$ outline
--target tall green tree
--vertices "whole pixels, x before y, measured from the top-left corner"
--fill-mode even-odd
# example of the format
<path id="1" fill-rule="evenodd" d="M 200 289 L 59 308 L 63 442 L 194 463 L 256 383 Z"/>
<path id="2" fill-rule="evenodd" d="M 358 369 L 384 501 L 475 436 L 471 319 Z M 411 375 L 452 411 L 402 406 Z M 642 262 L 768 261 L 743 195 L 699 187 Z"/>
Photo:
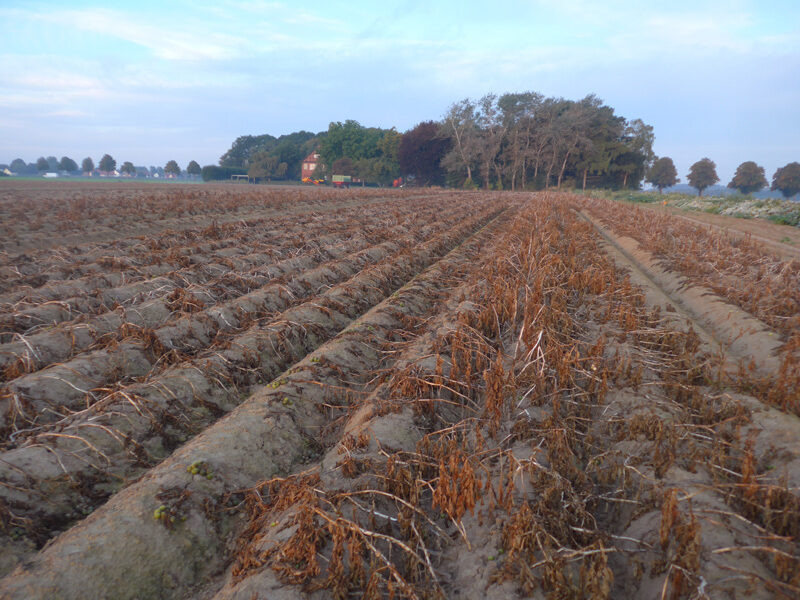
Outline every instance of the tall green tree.
<path id="1" fill-rule="evenodd" d="M 187 166 L 187 174 L 192 176 L 196 176 L 201 174 L 201 167 L 196 161 L 192 160 Z"/>
<path id="2" fill-rule="evenodd" d="M 343 122 L 331 122 L 327 134 L 320 142 L 320 153 L 323 160 L 326 164 L 331 164 L 339 158 L 347 157 L 354 161 L 366 158 L 374 158 L 380 155 L 378 144 L 384 135 L 384 130 L 377 128 L 368 128 L 363 126 L 355 120 L 348 120 Z"/>
<path id="3" fill-rule="evenodd" d="M 85 157 L 82 162 L 81 168 L 84 173 L 91 173 L 94 171 L 95 167 L 94 163 L 91 157 Z"/>
<path id="4" fill-rule="evenodd" d="M 507 93 L 498 98 L 497 105 L 501 112 L 506 133 L 501 153 L 498 159 L 503 164 L 503 172 L 506 178 L 510 178 L 510 186 L 512 191 L 516 189 L 518 180 L 524 189 L 527 182 L 528 167 L 531 164 L 535 125 L 539 110 L 544 98 L 541 94 L 534 92 L 524 92 L 522 93 Z"/>
<path id="5" fill-rule="evenodd" d="M 478 153 L 479 171 L 485 188 L 489 189 L 493 178 L 497 187 L 502 189 L 502 163 L 498 160 L 506 132 L 506 128 L 501 109 L 497 105 L 497 96 L 493 94 L 486 94 L 477 103 L 478 110 L 476 122 L 478 129 Z"/>
<path id="6" fill-rule="evenodd" d="M 698 190 L 698 195 L 702 196 L 703 190 L 719 181 L 716 171 L 716 166 L 714 162 L 708 158 L 704 158 L 691 165 L 687 179 L 690 185 Z"/>
<path id="7" fill-rule="evenodd" d="M 98 167 L 101 172 L 105 172 L 109 173 L 115 171 L 116 167 L 116 162 L 114 158 L 109 154 L 105 154 L 101 159 L 99 163 Z"/>
<path id="8" fill-rule="evenodd" d="M 328 165 L 328 174 L 344 175 L 348 174 L 335 170 L 342 165 L 341 160 L 347 158 L 352 166 L 352 174 L 367 182 L 382 185 L 389 183 L 400 174 L 398 158 L 400 141 L 402 137 L 395 129 L 368 128 L 353 120 L 343 122 L 334 122 L 330 124 L 327 134 L 320 139 L 319 150 L 323 164 Z"/>
<path id="9" fill-rule="evenodd" d="M 286 162 L 279 162 L 279 158 L 267 152 L 259 152 L 251 157 L 250 164 L 248 171 L 248 176 L 257 179 L 282 179 L 286 177 L 288 166 Z"/>
<path id="10" fill-rule="evenodd" d="M 359 176 L 365 181 L 382 186 L 390 185 L 401 173 L 399 162 L 399 152 L 402 136 L 396 129 L 383 130 L 382 136 L 377 143 L 378 155 L 370 159 L 361 159 L 361 162 L 367 162 L 368 168 L 361 167 L 365 172 Z"/>
<path id="11" fill-rule="evenodd" d="M 302 160 L 320 145 L 321 139 L 325 137 L 326 133 L 316 134 L 306 131 L 299 131 L 277 137 L 268 134 L 257 136 L 242 136 L 236 139 L 232 146 L 220 159 L 220 165 L 224 167 L 236 167 L 246 169 L 256 154 L 264 152 L 276 157 L 279 165 L 282 161 L 287 163 L 287 173 L 286 177 L 299 179 L 301 175 Z"/>
<path id="12" fill-rule="evenodd" d="M 247 167 L 251 156 L 258 152 L 272 149 L 277 140 L 274 136 L 267 134 L 256 136 L 248 135 L 237 138 L 230 149 L 221 157 L 219 163 L 221 167 Z"/>
<path id="13" fill-rule="evenodd" d="M 655 139 L 653 127 L 644 123 L 641 119 L 636 119 L 626 123 L 620 140 L 621 144 L 619 154 L 614 160 L 614 166 L 613 170 L 621 174 L 623 178 L 621 184 L 621 188 L 638 188 L 647 171 L 655 157 L 653 150 L 653 146 Z"/>
<path id="14" fill-rule="evenodd" d="M 589 141 L 588 133 L 591 116 L 588 105 L 593 97 L 587 96 L 586 101 L 576 102 L 559 98 L 553 100 L 545 131 L 546 131 L 545 188 L 550 187 L 553 177 L 556 177 L 556 186 L 560 187 L 571 159 L 578 157 L 582 149 L 588 145 Z"/>
<path id="15" fill-rule="evenodd" d="M 784 197 L 789 198 L 800 192 L 800 163 L 796 162 L 792 162 L 776 170 L 772 182 L 771 190 L 776 191 L 780 191 Z"/>
<path id="16" fill-rule="evenodd" d="M 200 175 L 200 164 L 195 160 L 191 160 L 186 167 L 186 172 L 190 175 Z"/>
<path id="17" fill-rule="evenodd" d="M 78 171 L 78 166 L 76 162 L 72 159 L 66 156 L 63 156 L 60 161 L 59 166 L 60 170 L 66 171 L 71 173 Z"/>
<path id="18" fill-rule="evenodd" d="M 620 158 L 622 145 L 618 140 L 603 136 L 593 137 L 582 150 L 576 166 L 582 175 L 581 187 L 585 192 L 590 172 L 593 176 L 599 176 L 612 170 L 612 162 Z M 628 163 L 623 162 L 614 164 L 614 168 L 634 170 L 637 166 L 632 162 Z"/>
<path id="19" fill-rule="evenodd" d="M 278 158 L 278 164 L 283 163 L 287 163 L 287 172 L 284 178 L 301 179 L 302 160 L 316 149 L 320 142 L 320 140 L 317 135 L 306 131 L 300 131 L 289 134 L 280 136 L 270 153 Z"/>
<path id="20" fill-rule="evenodd" d="M 567 104 L 560 98 L 548 98 L 543 99 L 537 108 L 534 116 L 531 139 L 527 155 L 533 170 L 531 174 L 534 182 L 537 186 L 548 185 L 551 169 L 547 166 L 554 163 L 557 146 L 557 129 L 553 124 Z M 542 180 L 542 175 L 546 172 L 547 183 Z M 523 187 L 526 187 L 525 173 L 523 173 Z"/>
<path id="21" fill-rule="evenodd" d="M 43 172 L 48 171 L 49 167 L 49 163 L 45 157 L 39 157 L 36 162 L 36 167 L 39 172 Z"/>
<path id="22" fill-rule="evenodd" d="M 635 130 L 625 122 L 623 118 L 615 115 L 613 109 L 605 105 L 594 96 L 590 96 L 583 100 L 583 109 L 587 114 L 588 119 L 585 123 L 584 138 L 578 148 L 579 153 L 575 158 L 573 166 L 582 177 L 582 189 L 586 190 L 588 174 L 592 173 L 596 180 L 607 179 L 611 173 L 622 174 L 623 182 L 621 186 L 625 187 L 630 176 L 639 166 L 642 160 L 632 142 Z"/>
<path id="23" fill-rule="evenodd" d="M 125 161 L 121 167 L 119 172 L 129 175 L 133 175 L 136 173 L 136 169 L 131 161 Z"/>
<path id="24" fill-rule="evenodd" d="M 728 183 L 727 187 L 731 189 L 737 189 L 743 194 L 749 194 L 760 190 L 768 185 L 765 174 L 764 168 L 758 165 L 753 161 L 746 161 L 739 165 L 732 180 Z"/>
<path id="25" fill-rule="evenodd" d="M 663 193 L 664 188 L 673 186 L 679 182 L 677 175 L 677 171 L 671 157 L 662 157 L 656 159 L 647 172 L 646 181 L 658 189 L 659 193 Z"/>
<path id="26" fill-rule="evenodd" d="M 178 176 L 181 174 L 181 170 L 178 164 L 175 160 L 171 160 L 166 163 L 164 168 L 164 172 L 169 175 Z"/>
<path id="27" fill-rule="evenodd" d="M 9 166 L 9 169 L 12 173 L 19 174 L 25 173 L 27 169 L 27 164 L 24 160 L 20 158 L 15 158 Z"/>
<path id="28" fill-rule="evenodd" d="M 452 140 L 451 149 L 442 160 L 442 164 L 450 172 L 463 172 L 462 179 L 465 186 L 473 186 L 473 170 L 479 161 L 480 155 L 479 129 L 477 122 L 477 108 L 475 102 L 467 98 L 450 106 L 443 119 L 442 133 Z"/>

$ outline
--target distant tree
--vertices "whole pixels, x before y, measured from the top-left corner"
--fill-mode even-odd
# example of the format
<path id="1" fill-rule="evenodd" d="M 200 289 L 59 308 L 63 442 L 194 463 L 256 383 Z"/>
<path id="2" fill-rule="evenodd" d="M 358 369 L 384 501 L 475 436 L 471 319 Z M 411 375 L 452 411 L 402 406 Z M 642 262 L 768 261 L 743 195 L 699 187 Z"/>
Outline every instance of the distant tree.
<path id="1" fill-rule="evenodd" d="M 214 165 L 207 165 L 202 167 L 201 174 L 203 181 L 212 181 L 229 180 L 232 175 L 243 175 L 247 174 L 246 169 L 235 167 L 222 167 Z"/>
<path id="2" fill-rule="evenodd" d="M 180 175 L 181 171 L 180 167 L 175 160 L 171 160 L 164 166 L 164 172 L 169 175 L 173 175 L 176 176 Z"/>
<path id="3" fill-rule="evenodd" d="M 99 170 L 103 172 L 112 172 L 116 170 L 116 161 L 109 154 L 105 154 L 101 159 L 99 165 Z"/>
<path id="4" fill-rule="evenodd" d="M 441 161 L 450 148 L 450 141 L 439 133 L 440 125 L 432 121 L 427 121 L 419 124 L 402 135 L 398 152 L 398 160 L 401 172 L 407 176 L 413 176 L 419 184 L 423 185 L 444 184 L 444 172 L 441 166 Z"/>
<path id="5" fill-rule="evenodd" d="M 78 166 L 75 161 L 68 157 L 65 156 L 61 158 L 59 165 L 60 170 L 69 172 L 73 172 L 78 171 Z"/>
<path id="6" fill-rule="evenodd" d="M 776 191 L 780 191 L 784 197 L 789 198 L 800 192 L 800 163 L 796 162 L 792 162 L 778 169 L 773 176 L 771 190 Z"/>
<path id="7" fill-rule="evenodd" d="M 303 159 L 313 151 L 318 150 L 321 138 L 327 135 L 326 133 L 315 134 L 307 131 L 299 131 L 277 137 L 267 134 L 256 136 L 242 136 L 236 139 L 231 147 L 220 159 L 220 166 L 227 167 L 236 167 L 247 170 L 254 160 L 257 154 L 265 153 L 277 158 L 276 166 L 282 163 L 287 163 L 287 173 L 280 178 L 300 179 L 308 173 L 301 173 Z"/>
<path id="8" fill-rule="evenodd" d="M 512 191 L 516 190 L 518 180 L 525 186 L 534 126 L 534 116 L 542 102 L 544 96 L 535 92 L 525 92 L 521 93 L 507 93 L 498 98 L 497 105 L 502 114 L 503 124 L 507 132 L 502 151 L 498 159 L 502 166 L 505 176 L 510 179 L 510 186 Z"/>
<path id="9" fill-rule="evenodd" d="M 347 120 L 343 123 L 339 122 L 330 122 L 327 134 L 320 142 L 320 152 L 323 163 L 332 165 L 338 158 L 347 157 L 354 161 L 365 158 L 373 158 L 381 154 L 377 146 L 383 135 L 383 130 L 376 128 L 368 128 L 363 126 L 355 120 Z"/>
<path id="10" fill-rule="evenodd" d="M 236 139 L 229 150 L 220 157 L 219 165 L 223 167 L 233 167 L 246 168 L 249 166 L 251 158 L 258 152 L 271 150 L 277 142 L 277 138 L 268 134 L 258 136 L 246 135 Z"/>
<path id="11" fill-rule="evenodd" d="M 743 194 L 748 194 L 762 189 L 768 185 L 765 175 L 765 170 L 752 161 L 746 161 L 739 165 L 733 178 L 727 185 L 728 188 L 738 190 Z"/>
<path id="12" fill-rule="evenodd" d="M 663 189 L 674 185 L 679 182 L 677 175 L 677 171 L 671 157 L 663 157 L 655 160 L 647 173 L 646 181 L 659 189 L 659 193 L 663 193 Z"/>
<path id="13" fill-rule="evenodd" d="M 135 175 L 136 169 L 132 162 L 126 160 L 121 167 L 120 172 L 126 174 L 131 175 Z"/>
<path id="14" fill-rule="evenodd" d="M 442 126 L 442 135 L 448 137 L 452 142 L 451 150 L 442 158 L 442 164 L 450 173 L 466 176 L 462 179 L 463 185 L 469 187 L 473 185 L 473 168 L 477 164 L 479 157 L 480 144 L 477 120 L 477 107 L 475 102 L 467 98 L 450 106 L 443 119 Z"/>
<path id="15" fill-rule="evenodd" d="M 201 166 L 195 161 L 193 160 L 189 162 L 187 168 L 187 172 L 189 175 L 196 176 L 201 174 Z"/>
<path id="16" fill-rule="evenodd" d="M 276 140 L 275 145 L 269 152 L 278 158 L 278 164 L 283 163 L 287 163 L 287 172 L 284 178 L 300 179 L 301 175 L 302 160 L 318 147 L 319 141 L 316 135 L 305 131 L 301 131 L 281 136 Z"/>
<path id="17" fill-rule="evenodd" d="M 401 174 L 398 159 L 398 153 L 402 136 L 394 128 L 387 130 L 382 130 L 382 136 L 376 142 L 376 155 L 368 158 L 361 158 L 353 161 L 354 168 L 352 174 L 369 183 L 376 183 L 381 186 L 389 185 Z M 338 166 L 338 160 L 334 164 Z M 347 174 L 337 172 L 335 174 Z"/>
<path id="18" fill-rule="evenodd" d="M 60 167 L 60 163 L 58 159 L 54 156 L 47 157 L 48 166 L 48 170 L 52 172 L 58 171 Z"/>
<path id="19" fill-rule="evenodd" d="M 698 190 L 698 195 L 702 196 L 703 190 L 719 181 L 719 177 L 717 176 L 715 163 L 708 158 L 704 158 L 691 165 L 687 179 L 690 185 Z"/>
<path id="20" fill-rule="evenodd" d="M 623 177 L 622 188 L 630 187 L 638 189 L 645 174 L 655 157 L 652 148 L 655 138 L 652 126 L 645 124 L 640 118 L 626 123 L 621 138 L 621 143 L 617 148 L 621 151 L 613 160 L 612 170 L 621 173 Z M 595 125 L 592 130 L 597 131 L 598 127 Z"/>
<path id="21" fill-rule="evenodd" d="M 502 189 L 502 168 L 497 159 L 506 133 L 506 125 L 503 119 L 503 114 L 497 104 L 497 95 L 489 93 L 483 96 L 477 103 L 478 110 L 476 119 L 476 123 L 479 129 L 478 142 L 477 146 L 479 171 L 485 187 L 489 189 L 491 179 L 494 175 L 496 185 Z"/>
<path id="22" fill-rule="evenodd" d="M 95 167 L 93 160 L 89 157 L 85 157 L 82 162 L 81 169 L 84 173 L 90 173 L 94 171 Z"/>
<path id="23" fill-rule="evenodd" d="M 36 166 L 37 170 L 41 172 L 48 171 L 49 167 L 49 165 L 48 160 L 44 157 L 39 157 L 36 162 Z"/>
<path id="24" fill-rule="evenodd" d="M 345 156 L 338 159 L 333 162 L 331 169 L 331 173 L 335 175 L 354 175 L 356 171 L 355 166 L 353 162 L 350 158 Z"/>
<path id="25" fill-rule="evenodd" d="M 273 156 L 267 152 L 258 152 L 251 156 L 247 173 L 249 177 L 256 179 L 270 179 L 274 177 L 279 164 L 277 157 Z"/>
<path id="26" fill-rule="evenodd" d="M 16 158 L 10 163 L 9 170 L 14 173 L 19 174 L 23 173 L 27 170 L 27 165 L 24 160 L 20 158 Z"/>

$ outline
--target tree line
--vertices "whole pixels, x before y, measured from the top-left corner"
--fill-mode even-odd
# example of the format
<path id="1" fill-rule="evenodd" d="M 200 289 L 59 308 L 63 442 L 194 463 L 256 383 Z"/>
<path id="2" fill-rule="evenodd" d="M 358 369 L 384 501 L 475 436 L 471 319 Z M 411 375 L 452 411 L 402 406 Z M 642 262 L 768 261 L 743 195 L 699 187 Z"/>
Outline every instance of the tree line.
<path id="1" fill-rule="evenodd" d="M 761 190 L 768 186 L 765 169 L 753 161 L 745 161 L 739 165 L 731 181 L 727 184 L 728 188 L 737 190 L 743 194 L 750 194 Z M 784 197 L 789 198 L 800 192 L 800 163 L 792 162 L 782 167 L 777 169 L 772 178 L 771 190 L 781 192 Z M 661 157 L 654 161 L 647 174 L 646 181 L 658 189 L 659 193 L 663 193 L 663 189 L 677 184 L 680 180 L 677 176 L 677 171 L 671 157 Z M 716 165 L 710 158 L 703 158 L 691 166 L 687 178 L 689 185 L 698 190 L 698 195 L 702 196 L 704 190 L 718 182 L 719 178 L 716 172 Z"/>
<path id="2" fill-rule="evenodd" d="M 220 160 L 220 167 L 247 169 L 250 176 L 280 179 L 299 179 L 302 159 L 315 149 L 320 152 L 322 168 L 314 176 L 320 177 L 334 173 L 355 176 L 369 183 L 386 185 L 402 175 L 421 184 L 502 189 L 561 187 L 565 182 L 583 187 L 639 187 L 653 156 L 653 128 L 640 120 L 626 120 L 592 94 L 579 101 L 547 97 L 535 92 L 498 95 L 488 94 L 478 100 L 466 99 L 451 105 L 442 120 L 423 122 L 401 135 L 397 130 L 365 127 L 353 120 L 331 123 L 327 131 L 315 134 L 303 131 L 276 138 L 269 135 L 239 137 Z"/>
<path id="3" fill-rule="evenodd" d="M 330 123 L 327 131 L 316 133 L 301 131 L 278 137 L 268 135 L 239 137 L 221 158 L 218 167 L 204 167 L 203 176 L 226 178 L 235 172 L 259 179 L 300 180 L 303 158 L 316 149 L 321 156 L 321 165 L 312 177 L 320 179 L 332 174 L 353 175 L 370 184 L 387 185 L 400 176 L 419 185 L 496 189 L 593 188 L 638 189 L 645 180 L 661 191 L 679 182 L 672 158 L 654 156 L 654 129 L 639 119 L 626 119 L 593 95 L 575 101 L 531 92 L 501 94 L 488 94 L 476 100 L 468 98 L 450 105 L 441 120 L 422 122 L 406 132 L 364 126 L 353 120 Z M 748 194 L 768 186 L 762 168 L 750 161 L 741 164 L 729 186 Z M 713 162 L 705 158 L 692 166 L 686 180 L 701 193 L 718 180 Z M 798 163 L 790 163 L 775 173 L 771 186 L 788 197 L 797 193 Z"/>
<path id="4" fill-rule="evenodd" d="M 35 175 L 47 172 L 64 172 L 75 175 L 79 173 L 92 174 L 96 169 L 94 160 L 90 157 L 83 158 L 80 167 L 71 157 L 63 156 L 60 160 L 53 156 L 39 157 L 35 163 L 27 163 L 21 158 L 14 159 L 7 167 L 9 171 L 18 175 Z M 141 170 L 146 169 L 148 177 L 157 174 L 162 177 L 164 174 L 178 176 L 183 172 L 176 160 L 169 160 L 163 168 L 152 166 L 147 169 L 143 167 L 137 167 L 130 161 L 126 161 L 121 164 L 119 172 L 123 174 L 133 176 L 144 175 Z M 117 169 L 117 161 L 109 154 L 104 154 L 97 164 L 97 170 L 103 173 L 114 173 Z M 186 170 L 188 175 L 196 176 L 201 174 L 201 166 L 193 160 L 188 163 Z"/>
<path id="5" fill-rule="evenodd" d="M 244 175 L 261 180 L 298 180 L 308 174 L 301 171 L 304 158 L 316 150 L 322 157 L 312 178 L 321 179 L 334 174 L 354 176 L 369 184 L 389 185 L 399 177 L 418 185 L 447 185 L 453 187 L 495 189 L 599 188 L 612 189 L 638 189 L 645 180 L 661 191 L 680 182 L 672 158 L 654 156 L 654 129 L 639 119 L 626 119 L 592 93 L 579 100 L 545 96 L 537 92 L 487 94 L 477 100 L 468 98 L 451 104 L 440 120 L 422 122 L 402 134 L 395 129 L 366 127 L 354 120 L 330 123 L 327 131 L 315 133 L 303 130 L 276 137 L 268 134 L 239 136 L 216 164 L 201 168 L 195 160 L 186 167 L 189 175 L 202 175 L 204 180 L 230 179 L 231 175 Z M 768 186 L 764 169 L 752 161 L 741 163 L 728 187 L 748 194 Z M 78 171 L 77 164 L 71 158 L 40 157 L 33 165 L 16 158 L 9 170 L 26 175 L 44 171 Z M 791 197 L 800 191 L 800 163 L 793 162 L 775 171 L 771 188 Z M 700 193 L 719 181 L 714 162 L 705 157 L 692 166 L 686 180 Z M 117 162 L 108 153 L 99 160 L 100 172 L 114 172 Z M 180 175 L 181 170 L 176 161 L 169 161 L 162 173 Z M 137 167 L 126 161 L 119 170 L 124 174 L 137 175 Z M 94 172 L 94 161 L 87 157 L 80 166 L 83 172 Z"/>

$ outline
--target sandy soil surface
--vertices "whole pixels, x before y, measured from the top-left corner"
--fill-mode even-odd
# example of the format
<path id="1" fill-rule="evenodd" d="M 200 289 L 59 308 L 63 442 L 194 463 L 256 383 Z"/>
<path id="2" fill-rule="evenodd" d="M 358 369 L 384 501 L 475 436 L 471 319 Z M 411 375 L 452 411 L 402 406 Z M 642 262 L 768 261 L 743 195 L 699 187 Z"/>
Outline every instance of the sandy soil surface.
<path id="1" fill-rule="evenodd" d="M 652 255 L 640 247 L 636 240 L 618 235 L 591 218 L 587 213 L 581 212 L 581 216 L 594 225 L 606 241 L 604 249 L 620 267 L 629 270 L 632 281 L 643 288 L 649 305 L 657 307 L 667 315 L 673 314 L 676 326 L 680 321 L 688 321 L 712 351 L 724 354 L 732 373 L 741 361 L 752 363 L 762 374 L 767 375 L 778 370 L 780 363 L 777 357 L 781 346 L 779 338 L 769 327 L 739 308 L 723 300 L 707 288 L 695 284 L 661 267 Z"/>
<path id="2" fill-rule="evenodd" d="M 9 258 L 8 298 L 24 292 L 26 301 L 7 302 L 8 322 L 20 328 L 5 345 L 17 360 L 5 368 L 6 440 L 0 442 L 0 598 L 346 599 L 351 597 L 429 599 L 800 598 L 800 347 L 797 261 L 783 260 L 760 246 L 674 219 L 568 194 L 449 193 L 411 200 L 408 192 L 391 205 L 372 195 L 355 214 L 315 214 L 162 234 L 150 244 L 119 239 L 111 262 L 107 248 L 62 249 L 28 265 Z M 105 272 L 119 276 L 91 292 L 91 299 L 148 284 L 160 295 L 123 305 L 126 314 L 145 306 L 160 309 L 117 327 L 108 310 L 23 329 L 56 300 L 62 311 L 94 306 L 82 296 L 65 297 Z M 61 333 L 75 335 L 67 352 L 49 350 Z M 200 197 L 188 207 L 211 211 L 217 206 Z M 68 386 L 48 396 L 33 383 Z M 99 339 L 93 346 L 80 337 L 88 325 Z M 176 216 L 156 205 L 154 223 Z M 112 217 L 99 209 L 86 228 Z M 140 356 L 144 379 L 133 368 L 134 349 Z M 296 206 L 270 197 L 275 209 Z"/>

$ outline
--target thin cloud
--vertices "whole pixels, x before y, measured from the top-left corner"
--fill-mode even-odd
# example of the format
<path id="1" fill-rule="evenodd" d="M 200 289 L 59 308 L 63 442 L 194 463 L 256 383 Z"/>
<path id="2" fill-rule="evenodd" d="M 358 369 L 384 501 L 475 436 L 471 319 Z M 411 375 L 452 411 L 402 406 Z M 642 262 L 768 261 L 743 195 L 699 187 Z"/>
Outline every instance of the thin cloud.
<path id="1" fill-rule="evenodd" d="M 118 92 L 109 87 L 100 79 L 76 73 L 69 73 L 53 69 L 44 68 L 37 71 L 4 73 L 0 78 L 0 104 L 6 108 L 25 108 L 29 106 L 49 106 L 59 110 L 68 106 L 73 102 L 97 101 L 108 100 L 115 96 L 120 96 Z"/>
<path id="2" fill-rule="evenodd" d="M 132 13 L 123 11 L 96 8 L 79 10 L 53 10 L 41 12 L 13 10 L 14 17 L 46 22 L 70 29 L 86 31 L 122 40 L 139 46 L 151 52 L 154 56 L 165 60 L 190 62 L 230 60 L 244 55 L 249 44 L 246 38 L 205 30 L 191 30 L 184 24 L 180 27 L 173 25 L 162 25 L 149 20 L 144 20 Z"/>

